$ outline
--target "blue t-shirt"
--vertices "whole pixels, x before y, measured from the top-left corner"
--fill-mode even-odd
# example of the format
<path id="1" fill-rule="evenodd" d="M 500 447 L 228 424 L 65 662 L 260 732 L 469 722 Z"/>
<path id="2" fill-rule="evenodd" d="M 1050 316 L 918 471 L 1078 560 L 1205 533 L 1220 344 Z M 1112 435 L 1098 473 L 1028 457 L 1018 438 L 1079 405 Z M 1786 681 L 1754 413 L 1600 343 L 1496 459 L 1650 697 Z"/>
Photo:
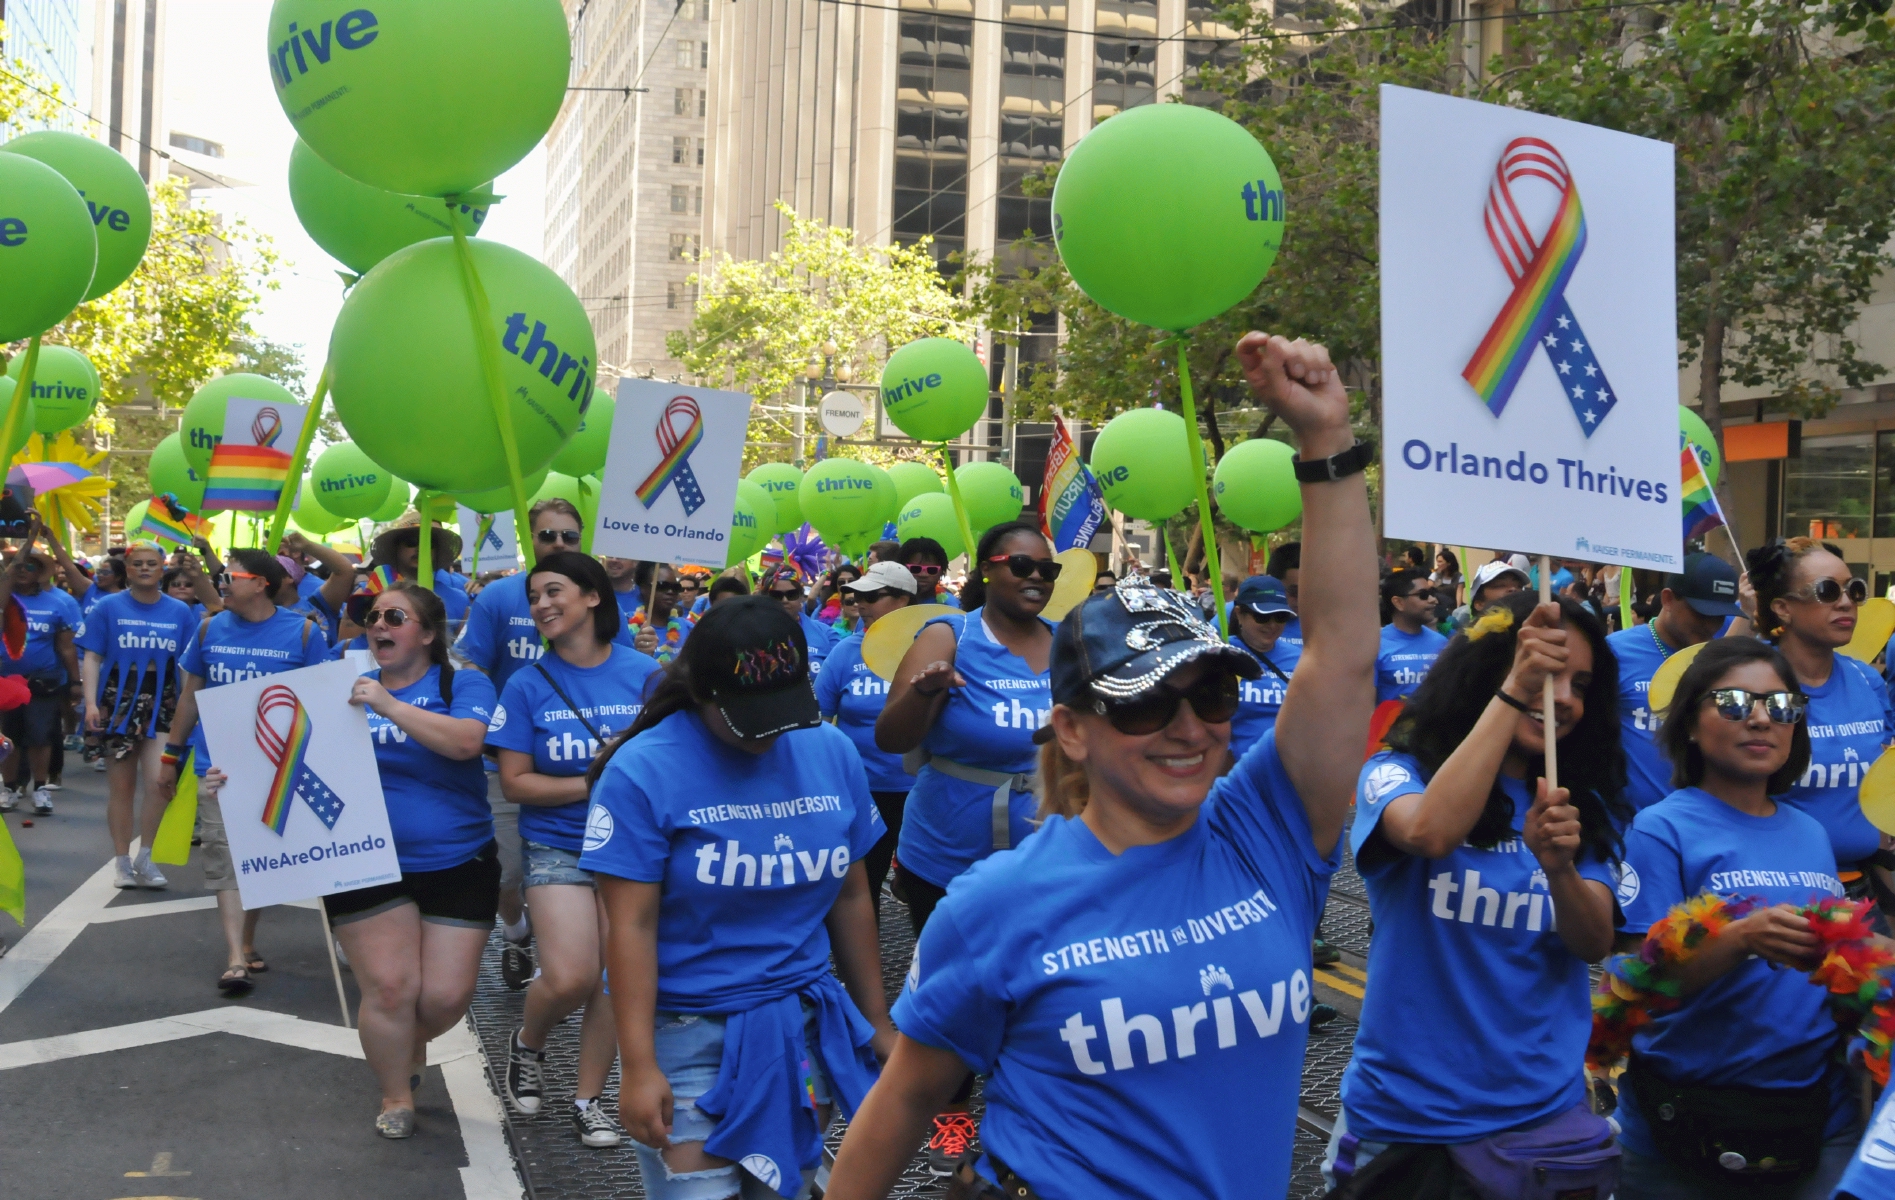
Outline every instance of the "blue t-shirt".
<path id="1" fill-rule="evenodd" d="M 1300 621 L 1300 617 L 1295 617 L 1286 624 L 1278 639 L 1277 646 L 1284 649 L 1293 649 L 1300 658 L 1304 642 Z"/>
<path id="2" fill-rule="evenodd" d="M 595 786 L 580 866 L 602 874 L 664 886 L 658 924 L 658 1010 L 693 1013 L 739 1013 L 800 989 L 829 971 L 830 942 L 823 922 L 835 903 L 851 864 L 863 858 L 886 832 L 855 750 L 844 735 L 828 725 L 785 733 L 760 755 L 728 746 L 708 731 L 694 711 L 673 714 L 625 744 L 614 754 Z"/>
<path id="3" fill-rule="evenodd" d="M 811 674 L 819 674 L 822 665 L 838 640 L 835 630 L 805 612 L 799 619 L 805 633 Z"/>
<path id="4" fill-rule="evenodd" d="M 17 591 L 12 594 L 25 615 L 27 630 L 24 652 L 19 661 L 0 653 L 0 675 L 29 676 L 50 676 L 60 683 L 71 683 L 57 653 L 55 642 L 57 634 L 63 630 L 72 632 L 76 638 L 83 630 L 84 620 L 78 601 L 62 589 L 42 585 L 40 592 L 29 596 Z"/>
<path id="5" fill-rule="evenodd" d="M 1050 670 L 1036 674 L 1029 664 L 991 636 L 979 608 L 967 614 L 936 617 L 926 625 L 947 624 L 957 633 L 955 668 L 967 683 L 953 689 L 922 744 L 931 755 L 975 768 L 1014 774 L 1030 773 L 1037 764 L 1038 748 L 1031 739 L 1051 714 Z M 993 786 L 953 777 L 929 764 L 918 773 L 905 808 L 898 852 L 901 864 L 926 881 L 943 887 L 973 864 L 993 852 Z M 1013 790 L 1008 797 L 1009 845 L 1018 846 L 1033 832 L 1038 800 L 1030 790 Z"/>
<path id="6" fill-rule="evenodd" d="M 855 746 L 868 776 L 870 789 L 881 792 L 908 792 L 916 779 L 903 768 L 901 756 L 879 749 L 875 742 L 875 724 L 887 701 L 891 685 L 868 668 L 860 656 L 864 633 L 859 632 L 846 637 L 831 651 L 827 663 L 829 670 L 815 679 L 815 689 L 822 716 L 832 719 Z"/>
<path id="7" fill-rule="evenodd" d="M 1241 681 L 1240 704 L 1231 724 L 1230 751 L 1233 759 L 1239 759 L 1267 732 L 1273 729 L 1287 692 L 1288 680 L 1300 660 L 1301 646 L 1286 646 L 1280 637 L 1268 655 L 1261 654 L 1244 643 L 1240 635 L 1233 633 L 1228 640 L 1257 660 L 1262 667 L 1262 675 L 1258 679 Z"/>
<path id="8" fill-rule="evenodd" d="M 496 690 L 502 692 L 516 671 L 540 660 L 546 650 L 531 615 L 527 594 L 527 574 L 519 573 L 493 581 L 474 598 L 455 648 L 475 666 L 488 674 Z M 633 649 L 633 633 L 623 622 L 614 642 Z"/>
<path id="9" fill-rule="evenodd" d="M 1884 1091 L 1858 1149 L 1843 1174 L 1833 1195 L 1840 1200 L 1895 1200 L 1895 1102 L 1895 1087 Z"/>
<path id="10" fill-rule="evenodd" d="M 101 590 L 97 584 L 93 582 L 79 599 L 82 617 L 89 618 L 96 607 L 108 596 L 118 594 L 126 589 L 120 587 L 119 592 L 108 592 Z"/>
<path id="11" fill-rule="evenodd" d="M 1649 709 L 1648 686 L 1659 667 L 1675 652 L 1659 638 L 1653 625 L 1649 624 L 1613 633 L 1606 639 L 1619 664 L 1619 704 L 1622 744 L 1627 766 L 1625 797 L 1636 813 L 1657 803 L 1672 793 L 1672 766 L 1653 741 L 1661 719 Z"/>
<path id="12" fill-rule="evenodd" d="M 533 755 L 533 772 L 550 776 L 584 776 L 604 741 L 631 725 L 643 708 L 647 679 L 661 669 L 653 658 L 615 643 L 607 660 L 594 668 L 579 668 L 550 653 L 530 669 L 516 671 L 503 690 L 489 726 L 487 745 Z M 556 806 L 520 805 L 519 826 L 521 838 L 577 854 L 581 851 L 588 803 L 583 799 Z M 580 711 L 576 716 L 539 668 L 550 674 Z"/>
<path id="13" fill-rule="evenodd" d="M 1282 1197 L 1288 1187 L 1311 995 L 1310 945 L 1338 857 L 1315 851 L 1304 808 L 1269 734 L 1214 786 L 1195 823 L 1172 840 L 1112 855 L 1082 821 L 1054 817 L 1020 848 L 977 864 L 953 883 L 924 929 L 893 1020 L 908 1038 L 954 1053 L 986 1079 L 982 1142 L 1010 1165 L 1033 1172 L 1032 1186 L 1046 1199 Z"/>
<path id="14" fill-rule="evenodd" d="M 161 698 L 168 683 L 182 689 L 177 661 L 198 628 L 187 605 L 161 593 L 155 602 L 143 605 L 127 590 L 105 596 L 95 608 L 75 643 L 83 650 L 101 656 L 97 694 L 93 699 L 102 706 L 108 689 L 116 688 L 116 705 L 106 716 L 106 733 L 152 736 L 162 706 L 154 703 L 143 725 L 135 729 L 130 726 L 135 700 L 147 672 L 154 673 L 153 695 Z"/>
<path id="15" fill-rule="evenodd" d="M 1816 818 L 1828 831 L 1838 865 L 1850 867 L 1876 852 L 1880 844 L 1880 832 L 1863 816 L 1858 795 L 1862 777 L 1880 754 L 1895 726 L 1888 691 L 1871 667 L 1840 652 L 1834 656 L 1830 678 L 1821 686 L 1803 688 L 1809 699 L 1805 720 L 1811 744 L 1811 763 L 1796 785 L 1781 799 Z"/>
<path id="16" fill-rule="evenodd" d="M 1751 817 L 1698 788 L 1683 788 L 1638 814 L 1626 838 L 1625 867 L 1617 893 L 1624 912 L 1622 932 L 1643 935 L 1675 906 L 1707 891 L 1727 898 L 1756 897 L 1769 904 L 1801 905 L 1843 894 L 1826 832 L 1811 816 L 1780 803 L 1771 817 Z M 1686 1000 L 1680 1009 L 1657 1015 L 1634 1036 L 1634 1050 L 1674 1083 L 1721 1087 L 1800 1088 L 1824 1079 L 1836 1044 L 1836 1026 L 1827 1009 L 1825 989 L 1803 974 L 1752 956 Z M 1620 1088 L 1621 1141 L 1634 1152 L 1654 1157 L 1659 1153 L 1630 1088 Z M 1832 1110 L 1832 1133 L 1850 1118 L 1846 1105 Z"/>
<path id="17" fill-rule="evenodd" d="M 202 679 L 205 689 L 316 665 L 327 660 L 329 648 L 320 631 L 303 616 L 287 608 L 278 607 L 266 621 L 252 623 L 225 609 L 197 628 L 180 661 L 185 671 Z M 192 732 L 195 769 L 200 778 L 212 766 L 201 719 Z"/>
<path id="18" fill-rule="evenodd" d="M 304 576 L 297 580 L 296 586 L 299 597 L 302 601 L 306 601 L 319 593 L 327 581 L 305 570 Z"/>
<path id="19" fill-rule="evenodd" d="M 1413 635 L 1407 634 L 1392 623 L 1382 627 L 1376 667 L 1377 703 L 1406 698 L 1418 688 L 1426 674 L 1448 643 L 1447 639 L 1435 629 L 1425 626 Z"/>
<path id="20" fill-rule="evenodd" d="M 318 592 L 311 595 L 290 606 L 290 610 L 315 620 L 318 624 L 325 640 L 329 645 L 334 646 L 340 636 L 340 624 L 339 615 Z"/>
<path id="21" fill-rule="evenodd" d="M 1383 751 L 1363 765 L 1351 838 L 1375 923 L 1366 994 L 1353 1058 L 1343 1077 L 1342 1099 L 1351 1132 L 1364 1139 L 1394 1142 L 1460 1143 L 1543 1121 L 1577 1105 L 1585 1096 L 1582 1066 L 1591 1027 L 1588 964 L 1568 950 L 1555 929 L 1552 899 L 1540 863 L 1517 835 L 1486 850 L 1465 843 L 1434 861 L 1395 851 L 1384 842 L 1362 853 L 1390 801 L 1426 790 L 1420 765 L 1412 756 Z M 1525 781 L 1502 775 L 1499 783 L 1513 803 L 1512 829 L 1519 833 L 1532 800 Z M 1576 867 L 1583 878 L 1613 887 L 1616 867 L 1582 853 Z"/>
<path id="22" fill-rule="evenodd" d="M 456 761 L 427 748 L 388 719 L 365 708 L 398 860 L 404 872 L 443 870 L 466 862 L 494 836 L 482 757 Z M 452 705 L 444 707 L 438 665 L 410 686 L 389 692 L 395 700 L 460 719 L 478 719 L 484 726 L 492 720 L 495 698 L 492 682 L 477 671 L 455 671 L 452 680 Z M 380 669 L 366 673 L 369 678 L 381 679 Z"/>

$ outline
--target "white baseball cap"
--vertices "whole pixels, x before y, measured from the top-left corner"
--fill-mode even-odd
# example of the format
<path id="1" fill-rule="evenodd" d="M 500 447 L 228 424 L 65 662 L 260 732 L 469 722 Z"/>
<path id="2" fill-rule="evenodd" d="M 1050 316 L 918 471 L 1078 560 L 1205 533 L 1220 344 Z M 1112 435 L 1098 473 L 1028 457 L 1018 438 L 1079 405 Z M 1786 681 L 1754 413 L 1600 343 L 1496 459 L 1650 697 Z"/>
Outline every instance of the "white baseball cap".
<path id="1" fill-rule="evenodd" d="M 917 581 L 907 567 L 899 563 L 883 561 L 869 565 L 860 578 L 843 585 L 846 589 L 862 592 L 876 591 L 891 588 L 912 596 L 918 593 Z"/>

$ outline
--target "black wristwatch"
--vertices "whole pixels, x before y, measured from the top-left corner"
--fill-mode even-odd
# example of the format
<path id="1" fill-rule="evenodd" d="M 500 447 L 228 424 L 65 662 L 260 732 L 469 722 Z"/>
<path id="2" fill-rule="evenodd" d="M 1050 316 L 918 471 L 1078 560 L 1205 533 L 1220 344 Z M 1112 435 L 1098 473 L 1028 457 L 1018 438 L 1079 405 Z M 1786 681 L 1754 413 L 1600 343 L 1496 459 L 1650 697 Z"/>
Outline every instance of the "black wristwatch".
<path id="1" fill-rule="evenodd" d="M 1300 482 L 1328 482 L 1340 480 L 1363 470 L 1375 460 L 1376 448 L 1374 442 L 1358 440 L 1349 449 L 1324 459 L 1305 461 L 1299 455 L 1292 458 L 1295 477 Z"/>

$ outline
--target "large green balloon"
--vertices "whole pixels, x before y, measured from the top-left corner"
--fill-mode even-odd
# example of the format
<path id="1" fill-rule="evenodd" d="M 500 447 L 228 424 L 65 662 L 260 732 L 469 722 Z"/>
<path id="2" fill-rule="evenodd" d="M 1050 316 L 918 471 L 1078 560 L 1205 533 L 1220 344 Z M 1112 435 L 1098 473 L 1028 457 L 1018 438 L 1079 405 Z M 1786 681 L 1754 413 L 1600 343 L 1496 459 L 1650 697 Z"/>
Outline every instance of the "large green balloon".
<path id="1" fill-rule="evenodd" d="M 778 534 L 787 533 L 800 527 L 805 521 L 800 504 L 800 489 L 804 474 L 791 464 L 772 461 L 758 466 L 743 478 L 762 487 L 771 497 L 775 505 L 776 518 L 772 532 Z"/>
<path id="2" fill-rule="evenodd" d="M 123 539 L 127 541 L 136 540 L 139 536 L 138 531 L 149 508 L 149 501 L 140 501 L 127 511 L 122 522 Z"/>
<path id="3" fill-rule="evenodd" d="M 85 201 L 59 171 L 26 155 L 0 153 L 0 343 L 15 341 L 45 332 L 63 319 L 87 296 L 97 263 L 97 240 Z"/>
<path id="4" fill-rule="evenodd" d="M 564 499 L 583 512 L 584 497 L 581 492 L 579 479 L 570 475 L 549 470 L 540 486 L 532 493 L 532 503 L 536 504 L 543 500 L 555 498 Z"/>
<path id="5" fill-rule="evenodd" d="M 1131 518 L 1157 522 L 1175 515 L 1194 500 L 1195 489 L 1184 421 L 1180 414 L 1157 408 L 1136 408 L 1117 415 L 1098 433 L 1089 465 L 1100 482 L 1107 505 Z"/>
<path id="6" fill-rule="evenodd" d="M 368 515 L 368 519 L 378 524 L 389 523 L 397 520 L 407 512 L 412 502 L 413 490 L 407 483 L 392 477 L 388 497 L 380 507 Z"/>
<path id="7" fill-rule="evenodd" d="M 1295 520 L 1302 512 L 1302 499 L 1293 466 L 1294 451 L 1288 444 L 1268 438 L 1253 438 L 1231 447 L 1217 466 L 1211 491 L 1221 512 L 1240 528 L 1259 533 L 1273 532 Z"/>
<path id="8" fill-rule="evenodd" d="M 894 484 L 885 471 L 870 464 L 849 458 L 828 458 L 817 463 L 804 475 L 797 498 L 802 515 L 827 541 L 835 541 L 860 532 L 881 529 L 896 512 Z"/>
<path id="9" fill-rule="evenodd" d="M 353 439 L 376 461 L 417 486 L 452 493 L 487 490 L 508 482 L 506 461 L 472 329 L 455 244 L 449 239 L 434 239 L 394 253 L 354 286 L 336 321 L 329 350 L 331 391 L 337 414 Z M 597 351 L 592 328 L 578 298 L 554 272 L 522 252 L 491 242 L 473 242 L 470 249 L 489 302 L 502 377 L 523 474 L 546 468 L 576 430 L 592 398 Z"/>
<path id="10" fill-rule="evenodd" d="M 565 97 L 571 45 L 561 0 L 378 0 L 374 7 L 350 9 L 331 0 L 275 0 L 269 18 L 267 56 L 281 106 L 300 136 L 322 157 L 354 179 L 388 191 L 435 197 L 465 193 L 494 178 L 526 156 L 551 127 Z"/>
<path id="11" fill-rule="evenodd" d="M 1131 321 L 1179 332 L 1221 314 L 1246 298 L 1270 270 L 1282 241 L 1284 225 L 1283 189 L 1276 167 L 1264 147 L 1241 125 L 1209 109 L 1183 104 L 1151 104 L 1129 109 L 1093 129 L 1070 153 L 1061 168 L 1052 201 L 1054 235 L 1063 261 L 1074 281 L 1093 301 Z"/>
<path id="12" fill-rule="evenodd" d="M 746 488 L 741 482 L 734 503 L 731 534 L 725 566 L 733 566 L 759 552 L 767 545 L 772 535 L 767 526 L 774 515 L 774 504 L 762 489 L 753 485 Z"/>
<path id="13" fill-rule="evenodd" d="M 914 497 L 902 506 L 897 519 L 898 534 L 902 540 L 917 537 L 931 538 L 942 545 L 950 561 L 964 552 L 965 547 L 951 497 L 944 493 L 924 493 Z"/>
<path id="14" fill-rule="evenodd" d="M 353 520 L 369 517 L 386 503 L 395 477 L 377 464 L 352 442 L 344 441 L 326 448 L 312 466 L 309 477 L 319 502 L 323 508 L 338 517 Z"/>
<path id="15" fill-rule="evenodd" d="M 889 419 L 908 436 L 927 442 L 948 442 L 965 435 L 986 412 L 989 396 L 987 371 L 973 351 L 958 341 L 942 338 L 928 338 L 908 343 L 893 354 L 884 368 L 880 384 L 884 407 Z"/>
<path id="16" fill-rule="evenodd" d="M 305 231 L 324 250 L 358 274 L 364 274 L 389 255 L 416 242 L 453 235 L 452 218 L 471 236 L 477 234 L 488 213 L 485 203 L 451 205 L 441 199 L 395 193 L 364 184 L 334 168 L 299 139 L 292 151 L 288 179 L 291 202 Z"/>
<path id="17" fill-rule="evenodd" d="M 29 398 L 13 444 L 6 449 L 5 460 L 9 463 L 23 449 L 34 430 L 36 415 L 36 407 L 33 401 Z M 15 379 L 0 375 L 0 428 L 4 428 L 11 406 L 12 397 L 17 389 Z"/>
<path id="18" fill-rule="evenodd" d="M 148 481 L 153 495 L 171 495 L 186 509 L 194 513 L 202 508 L 205 478 L 191 467 L 180 433 L 173 433 L 161 440 L 153 450 L 148 463 Z"/>
<path id="19" fill-rule="evenodd" d="M 955 478 L 967 509 L 971 530 L 977 536 L 995 525 L 1019 519 L 1024 503 L 1024 491 L 1020 482 L 1010 469 L 1000 463 L 988 461 L 967 464 L 955 470 Z"/>
<path id="20" fill-rule="evenodd" d="M 945 489 L 940 475 L 932 465 L 912 460 L 904 460 L 891 465 L 887 470 L 895 485 L 898 505 L 903 505 L 918 495 L 937 493 L 943 493 Z"/>
<path id="21" fill-rule="evenodd" d="M 600 472 L 606 461 L 616 400 L 607 392 L 598 392 L 582 417 L 577 431 L 555 457 L 552 464 L 554 471 L 573 476 L 582 476 Z"/>
<path id="22" fill-rule="evenodd" d="M 152 235 L 153 217 L 147 186 L 131 162 L 102 142 L 70 132 L 47 130 L 25 134 L 3 145 L 0 150 L 36 159 L 54 169 L 74 187 L 87 206 L 97 245 L 96 269 L 83 299 L 90 300 L 108 293 L 129 279 L 144 255 Z"/>
<path id="23" fill-rule="evenodd" d="M 1681 405 L 1679 411 L 1680 433 L 1680 452 L 1687 445 L 1696 446 L 1708 481 L 1715 487 L 1721 474 L 1722 458 L 1717 443 L 1708 426 L 1697 412 Z"/>
<path id="24" fill-rule="evenodd" d="M 33 420 L 30 432 L 52 435 L 80 424 L 90 416 L 99 396 L 101 382 L 96 369 L 83 355 L 67 346 L 46 344 L 41 347 L 32 384 Z M 26 354 L 14 355 L 6 374 L 17 383 L 23 371 Z"/>
<path id="25" fill-rule="evenodd" d="M 224 435 L 227 402 L 233 398 L 250 399 L 275 404 L 295 406 L 302 403 L 283 386 L 265 377 L 248 373 L 232 373 L 213 379 L 198 389 L 184 409 L 180 431 L 183 435 L 184 451 L 194 471 L 201 475 L 207 474 L 212 453 Z"/>
<path id="26" fill-rule="evenodd" d="M 330 512 L 323 507 L 312 486 L 312 479 L 304 478 L 297 503 L 290 519 L 304 532 L 320 538 L 337 531 L 353 522 Z"/>
<path id="27" fill-rule="evenodd" d="M 510 485 L 503 485 L 477 492 L 453 495 L 453 500 L 477 513 L 487 514 L 511 511 L 514 506 L 514 500 Z M 550 473 L 547 468 L 541 467 L 523 479 L 524 488 L 529 498 L 536 495 Z"/>
<path id="28" fill-rule="evenodd" d="M 777 530 L 776 501 L 768 490 L 760 484 L 747 479 L 740 479 L 737 486 L 737 495 L 744 500 L 761 523 L 765 544 Z M 742 555 L 745 559 L 751 555 Z"/>

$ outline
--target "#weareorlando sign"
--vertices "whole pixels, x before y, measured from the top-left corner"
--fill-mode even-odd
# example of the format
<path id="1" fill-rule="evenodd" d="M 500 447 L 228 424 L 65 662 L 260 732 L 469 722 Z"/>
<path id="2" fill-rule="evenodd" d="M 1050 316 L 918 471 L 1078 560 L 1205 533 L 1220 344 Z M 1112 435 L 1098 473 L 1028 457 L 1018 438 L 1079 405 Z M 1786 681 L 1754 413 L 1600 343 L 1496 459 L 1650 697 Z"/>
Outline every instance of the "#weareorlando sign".
<path id="1" fill-rule="evenodd" d="M 681 565 L 698 564 L 720 569 L 725 565 L 751 403 L 749 395 L 646 380 L 621 380 L 591 548 L 601 555 Z"/>
<path id="2" fill-rule="evenodd" d="M 1386 532 L 1391 537 L 1508 549 L 1673 571 L 1682 562 L 1674 258 L 1673 148 L 1665 143 L 1498 106 L 1401 88 L 1382 88 L 1381 214 Z"/>
<path id="3" fill-rule="evenodd" d="M 235 398 L 228 401 L 222 441 L 214 448 L 207 475 L 204 506 L 206 510 L 274 511 L 287 477 L 306 411 L 304 406 Z"/>
<path id="4" fill-rule="evenodd" d="M 347 702 L 360 669 L 350 662 L 334 662 L 203 690 L 198 698 L 211 759 L 229 778 L 219 798 L 244 908 L 254 909 L 393 881 L 401 877 L 364 710 Z"/>

